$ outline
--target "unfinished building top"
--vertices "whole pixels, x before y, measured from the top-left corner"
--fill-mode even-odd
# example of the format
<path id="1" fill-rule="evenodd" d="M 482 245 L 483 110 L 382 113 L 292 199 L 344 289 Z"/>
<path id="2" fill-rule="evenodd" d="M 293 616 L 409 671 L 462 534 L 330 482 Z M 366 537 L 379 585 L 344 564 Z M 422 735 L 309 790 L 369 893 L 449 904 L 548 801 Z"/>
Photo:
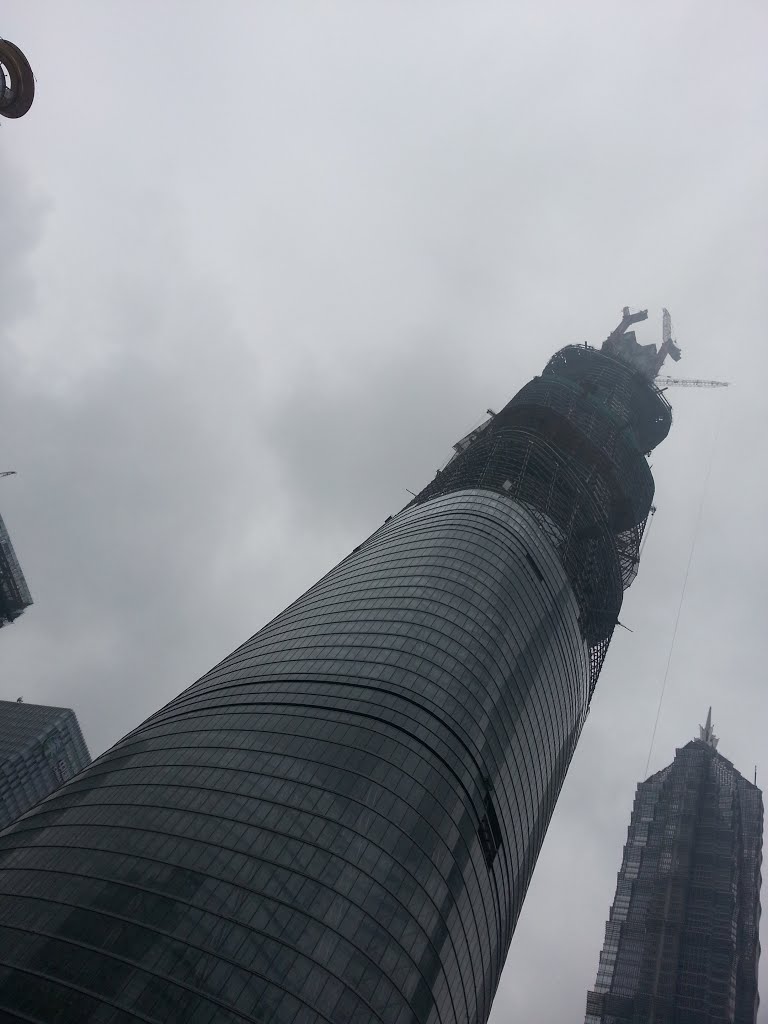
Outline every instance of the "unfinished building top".
<path id="1" fill-rule="evenodd" d="M 681 358 L 681 351 L 672 338 L 671 316 L 666 308 L 662 311 L 662 343 L 658 349 L 654 343 L 643 345 L 639 344 L 634 331 L 628 331 L 629 326 L 648 319 L 648 310 L 642 310 L 631 314 L 629 307 L 623 307 L 622 320 L 614 331 L 608 337 L 601 347 L 604 352 L 617 356 L 648 378 L 652 380 L 658 375 L 668 354 L 675 362 Z"/>

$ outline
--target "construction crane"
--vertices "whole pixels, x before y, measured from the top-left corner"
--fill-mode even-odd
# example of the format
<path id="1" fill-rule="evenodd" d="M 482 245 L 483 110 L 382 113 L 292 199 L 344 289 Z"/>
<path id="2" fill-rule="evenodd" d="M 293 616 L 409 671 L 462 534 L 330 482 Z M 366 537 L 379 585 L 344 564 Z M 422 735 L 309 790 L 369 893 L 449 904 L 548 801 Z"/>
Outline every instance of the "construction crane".
<path id="1" fill-rule="evenodd" d="M 681 357 L 681 352 L 672 337 L 672 323 L 669 311 L 663 307 L 662 326 L 662 344 L 658 352 L 657 360 L 656 373 L 658 373 L 668 354 L 674 361 L 678 361 Z"/>
<path id="2" fill-rule="evenodd" d="M 718 388 L 730 386 L 730 382 L 711 380 L 682 378 L 662 377 L 655 377 L 654 383 L 660 388 L 664 388 L 673 386 L 678 387 L 689 387 Z"/>
<path id="3" fill-rule="evenodd" d="M 654 383 L 660 388 L 673 387 L 718 388 L 730 386 L 730 382 L 713 380 L 682 378 L 674 378 L 666 376 L 656 376 Z M 672 321 L 668 310 L 664 307 L 662 322 L 662 344 L 659 354 L 658 369 L 660 369 L 666 355 L 670 355 L 675 361 L 680 359 L 680 351 L 672 338 Z"/>
<path id="4" fill-rule="evenodd" d="M 0 471 L 0 477 L 4 477 L 12 475 L 16 475 L 16 471 Z"/>

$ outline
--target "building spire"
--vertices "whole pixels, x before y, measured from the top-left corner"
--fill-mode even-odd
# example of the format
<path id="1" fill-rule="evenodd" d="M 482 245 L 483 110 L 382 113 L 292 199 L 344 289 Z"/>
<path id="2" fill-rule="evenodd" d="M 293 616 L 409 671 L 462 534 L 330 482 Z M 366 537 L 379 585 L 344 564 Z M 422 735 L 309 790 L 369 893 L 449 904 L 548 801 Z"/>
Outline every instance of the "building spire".
<path id="1" fill-rule="evenodd" d="M 699 726 L 699 740 L 716 749 L 718 744 L 718 737 L 715 736 L 712 723 L 712 710 L 710 705 L 705 726 Z"/>

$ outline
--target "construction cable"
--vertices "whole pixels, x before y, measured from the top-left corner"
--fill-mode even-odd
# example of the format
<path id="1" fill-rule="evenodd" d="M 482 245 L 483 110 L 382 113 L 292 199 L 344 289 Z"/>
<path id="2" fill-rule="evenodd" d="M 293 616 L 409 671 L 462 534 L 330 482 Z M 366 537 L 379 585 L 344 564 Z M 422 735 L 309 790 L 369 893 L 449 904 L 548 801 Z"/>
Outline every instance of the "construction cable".
<path id="1" fill-rule="evenodd" d="M 701 494 L 695 525 L 676 616 L 658 704 L 643 779 L 647 778 L 666 688 L 682 610 L 705 502 L 709 483 L 723 411 L 723 403 L 721 399 L 718 417 L 713 435 L 709 459 Z"/>
<path id="2" fill-rule="evenodd" d="M 644 531 L 638 554 L 638 563 L 641 559 L 646 546 L 655 514 L 657 510 L 656 506 L 652 505 L 650 511 L 650 517 Z"/>

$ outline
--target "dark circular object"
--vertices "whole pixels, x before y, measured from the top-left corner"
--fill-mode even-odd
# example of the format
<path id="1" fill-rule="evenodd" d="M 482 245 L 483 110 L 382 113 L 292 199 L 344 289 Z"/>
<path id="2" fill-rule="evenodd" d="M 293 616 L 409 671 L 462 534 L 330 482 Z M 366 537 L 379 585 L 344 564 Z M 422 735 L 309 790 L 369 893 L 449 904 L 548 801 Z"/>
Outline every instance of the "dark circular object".
<path id="1" fill-rule="evenodd" d="M 19 47 L 7 40 L 0 39 L 0 115 L 11 118 L 18 118 L 27 113 L 34 99 L 35 85 L 32 69 L 26 57 Z"/>

